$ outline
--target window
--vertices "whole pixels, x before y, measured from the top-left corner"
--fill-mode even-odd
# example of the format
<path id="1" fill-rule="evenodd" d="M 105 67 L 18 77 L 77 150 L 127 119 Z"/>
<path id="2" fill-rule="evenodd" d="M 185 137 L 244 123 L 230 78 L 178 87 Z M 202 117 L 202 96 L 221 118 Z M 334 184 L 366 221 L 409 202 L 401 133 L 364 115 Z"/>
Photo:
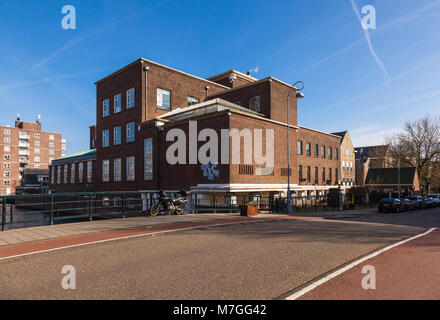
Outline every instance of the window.
<path id="1" fill-rule="evenodd" d="M 66 184 L 68 183 L 68 165 L 66 165 L 68 164 L 64 165 L 64 172 L 63 179 L 63 183 Z"/>
<path id="2" fill-rule="evenodd" d="M 135 107 L 135 89 L 134 87 L 129 89 L 126 92 L 126 109 L 129 109 Z"/>
<path id="3" fill-rule="evenodd" d="M 34 154 L 40 154 L 40 149 L 34 149 Z M 53 151 L 52 149 L 51 151 Z"/>
<path id="4" fill-rule="evenodd" d="M 55 182 L 55 167 L 52 166 L 51 169 L 51 174 L 50 183 L 53 185 Z"/>
<path id="5" fill-rule="evenodd" d="M 6 152 L 10 152 L 10 146 L 4 146 L 4 151 Z"/>
<path id="6" fill-rule="evenodd" d="M 325 170 L 326 172 L 325 168 L 322 168 L 322 182 L 325 182 L 326 177 L 326 173 Z"/>
<path id="7" fill-rule="evenodd" d="M 9 169 L 10 168 L 10 164 L 8 163 L 4 163 L 4 169 Z"/>
<path id="8" fill-rule="evenodd" d="M 106 100 L 103 100 L 102 104 L 103 112 L 102 110 L 103 114 L 103 117 L 106 117 L 110 115 L 109 103 L 109 99 L 105 99 Z"/>
<path id="9" fill-rule="evenodd" d="M 261 111 L 261 107 L 260 103 L 261 99 L 260 96 L 256 96 L 249 99 L 249 109 L 253 111 L 259 112 Z"/>
<path id="10" fill-rule="evenodd" d="M 54 135 L 49 135 L 49 140 L 54 140 L 54 138 L 55 140 Z"/>
<path id="11" fill-rule="evenodd" d="M 57 169 L 57 184 L 61 184 L 61 166 L 58 166 Z"/>
<path id="12" fill-rule="evenodd" d="M 83 183 L 84 171 L 84 164 L 85 163 L 82 162 L 78 163 L 78 181 L 81 185 Z"/>
<path id="13" fill-rule="evenodd" d="M 332 160 L 331 159 L 333 158 L 332 151 L 333 150 L 332 147 L 328 147 L 328 159 Z"/>
<path id="14" fill-rule="evenodd" d="M 10 142 L 10 138 L 4 138 L 4 142 L 5 144 L 9 144 Z"/>
<path id="15" fill-rule="evenodd" d="M 40 162 L 40 157 L 34 157 L 34 162 Z"/>
<path id="16" fill-rule="evenodd" d="M 8 180 L 4 180 L 4 184 L 5 186 L 9 186 L 10 185 L 10 181 Z"/>
<path id="17" fill-rule="evenodd" d="M 329 181 L 332 181 L 332 168 L 329 168 Z"/>
<path id="18" fill-rule="evenodd" d="M 339 159 L 339 155 L 338 150 L 336 147 L 334 151 L 335 160 L 338 160 Z"/>
<path id="19" fill-rule="evenodd" d="M 314 157 L 317 157 L 315 158 L 319 157 L 319 153 L 318 151 L 319 149 L 318 144 L 314 144 Z"/>
<path id="20" fill-rule="evenodd" d="M 55 153 L 55 151 L 53 150 L 49 150 L 49 155 L 54 155 Z"/>
<path id="21" fill-rule="evenodd" d="M 102 163 L 102 181 L 105 182 L 109 182 L 109 160 L 103 160 Z"/>
<path id="22" fill-rule="evenodd" d="M 199 99 L 197 98 L 192 97 L 188 96 L 188 106 L 194 105 L 199 103 Z"/>
<path id="23" fill-rule="evenodd" d="M 135 181 L 135 158 L 134 156 L 130 156 L 126 158 L 126 180 L 129 181 Z"/>
<path id="24" fill-rule="evenodd" d="M 109 147 L 109 130 L 107 129 L 102 131 L 102 147 L 104 148 Z"/>
<path id="25" fill-rule="evenodd" d="M 40 135 L 41 134 L 37 133 L 35 134 L 34 135 L 35 140 L 36 139 L 40 139 Z"/>
<path id="26" fill-rule="evenodd" d="M 306 154 L 309 158 L 311 155 L 311 145 L 308 141 L 306 144 Z"/>
<path id="27" fill-rule="evenodd" d="M 114 127 L 113 132 L 113 145 L 120 145 L 121 143 L 121 126 L 116 126 L 118 127 Z"/>
<path id="28" fill-rule="evenodd" d="M 118 159 L 114 159 L 114 169 L 113 167 L 114 174 L 114 178 L 113 176 L 114 181 L 118 182 L 122 180 L 121 165 L 121 160 L 119 157 Z"/>
<path id="29" fill-rule="evenodd" d="M 126 143 L 134 142 L 135 140 L 135 123 L 133 122 L 131 122 L 126 124 Z"/>
<path id="30" fill-rule="evenodd" d="M 75 180 L 76 168 L 75 163 L 72 163 L 71 166 L 71 184 L 74 184 L 76 179 Z"/>
<path id="31" fill-rule="evenodd" d="M 322 159 L 325 159 L 326 155 L 326 153 L 325 146 L 321 146 L 321 155 Z"/>
<path id="32" fill-rule="evenodd" d="M 157 90 L 157 108 L 163 109 L 170 110 L 170 91 L 159 88 Z"/>
<path id="33" fill-rule="evenodd" d="M 114 114 L 121 112 L 121 95 L 120 93 L 116 95 L 114 97 Z"/>
<path id="34" fill-rule="evenodd" d="M 51 142 L 50 144 L 49 142 L 49 148 L 55 148 L 55 143 Z"/>
<path id="35" fill-rule="evenodd" d="M 10 177 L 10 172 L 4 172 L 4 177 Z"/>
<path id="36" fill-rule="evenodd" d="M 299 181 L 301 182 L 303 179 L 303 174 L 302 169 L 304 168 L 300 165 L 298 168 L 298 173 Z"/>
<path id="37" fill-rule="evenodd" d="M 87 183 L 92 183 L 93 177 L 93 165 L 92 161 L 88 161 L 87 164 Z"/>
<path id="38" fill-rule="evenodd" d="M 317 184 L 319 179 L 318 174 L 318 167 L 315 167 L 315 184 Z"/>
<path id="39" fill-rule="evenodd" d="M 311 167 L 309 166 L 307 166 L 307 182 L 311 182 Z"/>
<path id="40" fill-rule="evenodd" d="M 239 165 L 239 175 L 254 175 L 254 166 L 252 165 Z"/>
<path id="41" fill-rule="evenodd" d="M 4 131 L 4 135 L 10 135 L 11 131 L 9 129 L 5 129 Z"/>
<path id="42" fill-rule="evenodd" d="M 152 181 L 153 179 L 153 151 L 152 138 L 149 138 L 144 140 L 144 180 L 147 181 Z"/>
<path id="43" fill-rule="evenodd" d="M 34 146 L 35 146 L 39 147 L 40 145 L 40 141 L 34 141 Z"/>
<path id="44" fill-rule="evenodd" d="M 4 155 L 4 160 L 5 160 L 9 161 L 10 159 L 10 155 Z"/>
<path id="45" fill-rule="evenodd" d="M 302 141 L 298 141 L 297 144 L 297 150 L 298 148 L 297 153 L 298 155 L 302 155 L 303 154 L 302 145 Z"/>
<path id="46" fill-rule="evenodd" d="M 349 150 L 345 150 L 345 154 L 346 156 L 350 156 L 350 151 Z"/>
<path id="47" fill-rule="evenodd" d="M 339 175 L 338 168 L 335 168 L 335 181 L 338 182 L 339 180 Z"/>

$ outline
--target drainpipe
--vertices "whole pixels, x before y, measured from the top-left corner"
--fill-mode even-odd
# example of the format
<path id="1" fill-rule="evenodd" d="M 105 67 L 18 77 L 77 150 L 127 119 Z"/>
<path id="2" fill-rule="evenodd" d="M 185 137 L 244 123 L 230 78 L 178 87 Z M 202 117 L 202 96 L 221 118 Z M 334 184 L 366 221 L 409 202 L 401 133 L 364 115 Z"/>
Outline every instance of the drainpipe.
<path id="1" fill-rule="evenodd" d="M 148 93 L 148 74 L 149 68 L 148 66 L 144 66 L 143 70 L 145 71 L 145 122 L 148 118 L 148 112 L 147 108 L 148 102 L 147 103 Z"/>
<path id="2" fill-rule="evenodd" d="M 205 86 L 205 92 L 206 92 L 205 96 L 205 100 L 207 100 L 208 96 L 209 88 L 209 86 Z"/>

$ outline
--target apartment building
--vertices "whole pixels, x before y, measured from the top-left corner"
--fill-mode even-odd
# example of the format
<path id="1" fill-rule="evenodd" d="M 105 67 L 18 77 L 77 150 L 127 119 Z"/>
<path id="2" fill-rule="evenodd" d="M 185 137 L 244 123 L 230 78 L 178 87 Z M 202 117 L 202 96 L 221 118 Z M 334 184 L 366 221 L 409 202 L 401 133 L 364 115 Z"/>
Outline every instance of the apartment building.
<path id="1" fill-rule="evenodd" d="M 292 191 L 298 194 L 322 194 L 338 186 L 339 174 L 340 136 L 298 125 L 296 93 L 298 89 L 273 77 L 258 79 L 233 70 L 205 79 L 141 58 L 125 67 L 96 82 L 97 98 L 96 125 L 90 127 L 90 148 L 96 148 L 96 163 L 94 187 L 96 191 L 185 190 L 224 192 L 286 192 L 289 175 Z M 78 158 L 64 158 L 66 164 L 55 161 L 50 173 L 51 188 L 56 192 L 78 189 L 78 171 L 69 169 Z M 267 136 L 273 134 L 274 138 L 273 162 L 268 165 L 247 157 L 256 151 L 248 146 L 257 140 L 258 134 L 262 143 L 262 155 L 267 157 Z M 184 139 L 184 154 L 172 151 L 179 139 Z M 290 150 L 290 172 L 287 167 L 287 132 L 289 132 Z M 202 163 L 197 155 L 208 148 L 206 154 L 210 161 Z M 293 92 L 290 104 L 289 121 L 287 121 L 287 95 Z M 221 140 L 225 131 L 238 133 L 238 137 L 231 135 Z M 218 144 L 210 144 L 212 140 L 217 140 Z M 312 153 L 315 147 L 319 153 Z M 176 161 L 169 161 L 170 155 Z"/>
<path id="2" fill-rule="evenodd" d="M 340 144 L 340 158 L 339 160 L 340 164 L 340 168 L 339 183 L 343 189 L 346 189 L 355 186 L 356 182 L 356 152 L 349 134 L 347 130 L 342 132 L 333 133 L 333 134 L 341 137 Z"/>
<path id="3" fill-rule="evenodd" d="M 39 115 L 35 123 L 22 121 L 21 122 L 19 114 L 14 127 L 8 126 L 0 126 L 0 195 L 9 195 L 15 193 L 15 188 L 20 185 L 24 168 L 36 168 L 47 169 L 53 160 L 60 157 L 66 148 L 65 141 L 60 133 L 55 133 L 42 131 L 42 128 Z"/>

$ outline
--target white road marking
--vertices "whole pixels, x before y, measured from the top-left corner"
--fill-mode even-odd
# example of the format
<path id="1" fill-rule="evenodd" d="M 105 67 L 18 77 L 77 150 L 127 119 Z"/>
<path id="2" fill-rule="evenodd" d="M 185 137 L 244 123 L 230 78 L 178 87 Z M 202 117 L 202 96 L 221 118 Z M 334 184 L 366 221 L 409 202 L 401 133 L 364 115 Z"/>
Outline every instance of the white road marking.
<path id="1" fill-rule="evenodd" d="M 220 223 L 209 225 L 205 225 L 175 229 L 159 231 L 155 232 L 148 233 L 148 232 L 140 234 L 128 236 L 114 238 L 96 241 L 94 241 L 78 244 L 60 247 L 32 252 L 16 255 L 0 258 L 0 261 L 25 256 L 54 251 L 59 250 L 77 247 L 94 244 L 104 243 L 107 242 L 119 240 L 128 239 L 145 236 L 152 236 L 160 234 L 194 229 L 214 227 L 217 226 L 222 226 L 238 224 L 250 223 L 263 222 L 261 221 L 268 222 L 278 221 L 281 219 L 271 219 L 265 220 L 261 219 L 257 219 L 254 221 L 246 221 L 226 223 Z M 63 237 L 58 238 L 47 239 L 52 240 L 62 239 Z M 27 243 L 32 243 L 31 241 Z"/>
<path id="2" fill-rule="evenodd" d="M 360 259 L 355 261 L 348 265 L 316 281 L 295 293 L 286 298 L 285 300 L 295 300 L 297 299 L 321 285 L 336 277 L 354 267 L 370 259 L 379 255 L 384 252 L 411 241 L 424 236 L 432 232 L 438 228 L 432 228 L 427 231 L 423 233 L 409 238 L 374 252 Z"/>

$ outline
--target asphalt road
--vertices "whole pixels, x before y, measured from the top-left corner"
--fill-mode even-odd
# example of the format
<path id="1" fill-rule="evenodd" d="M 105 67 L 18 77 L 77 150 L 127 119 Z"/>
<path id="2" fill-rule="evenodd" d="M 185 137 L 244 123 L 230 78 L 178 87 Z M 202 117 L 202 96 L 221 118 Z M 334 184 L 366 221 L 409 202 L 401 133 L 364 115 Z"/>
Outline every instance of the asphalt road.
<path id="1" fill-rule="evenodd" d="M 397 215 L 341 220 L 306 219 L 269 222 L 256 222 L 244 224 L 204 228 L 109 242 L 67 249 L 0 261 L 0 299 L 274 299 L 351 260 L 385 246 L 425 231 L 426 227 L 440 225 L 440 209 L 429 211 Z M 60 272 L 65 265 L 73 265 L 76 270 L 76 290 L 63 290 L 60 283 L 65 275 Z"/>

